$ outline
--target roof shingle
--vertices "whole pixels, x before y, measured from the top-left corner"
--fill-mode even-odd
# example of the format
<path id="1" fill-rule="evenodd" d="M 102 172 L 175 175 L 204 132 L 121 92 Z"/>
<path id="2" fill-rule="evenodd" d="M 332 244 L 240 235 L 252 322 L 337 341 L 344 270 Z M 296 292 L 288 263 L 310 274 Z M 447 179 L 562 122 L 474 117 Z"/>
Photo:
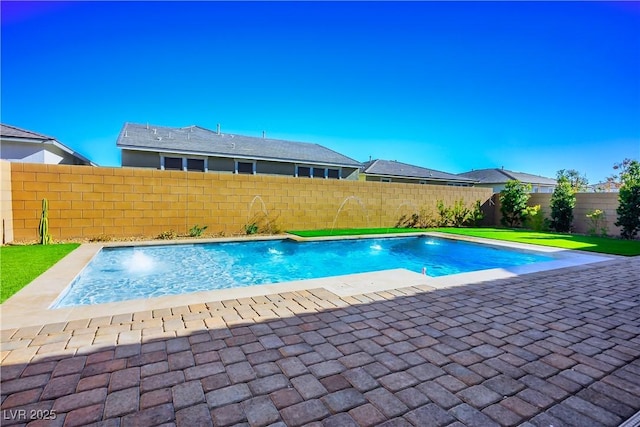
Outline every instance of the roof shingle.
<path id="1" fill-rule="evenodd" d="M 486 169 L 475 170 L 459 174 L 459 176 L 475 179 L 482 184 L 498 184 L 505 183 L 510 180 L 517 180 L 523 183 L 550 185 L 556 185 L 557 181 L 554 179 L 544 177 L 536 175 L 496 168 Z"/>
<path id="2" fill-rule="evenodd" d="M 373 175 L 380 175 L 393 177 L 412 178 L 430 180 L 441 180 L 461 182 L 474 183 L 475 179 L 463 177 L 457 175 L 404 163 L 395 161 L 377 159 L 363 163 L 362 173 Z"/>
<path id="3" fill-rule="evenodd" d="M 191 126 L 178 128 L 125 123 L 117 141 L 117 146 L 121 148 L 147 151 L 170 152 L 224 157 L 258 159 L 280 161 L 314 163 L 352 167 L 359 167 L 361 163 L 318 144 L 282 140 L 267 138 L 262 138 L 215 132 L 198 126 Z"/>

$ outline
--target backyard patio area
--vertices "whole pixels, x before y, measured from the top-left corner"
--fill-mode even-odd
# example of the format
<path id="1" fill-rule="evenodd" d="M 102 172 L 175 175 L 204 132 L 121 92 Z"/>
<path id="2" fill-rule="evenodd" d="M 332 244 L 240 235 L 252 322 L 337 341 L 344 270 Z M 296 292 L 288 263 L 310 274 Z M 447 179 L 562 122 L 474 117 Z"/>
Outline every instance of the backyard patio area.
<path id="1" fill-rule="evenodd" d="M 640 257 L 632 257 L 443 289 L 419 286 L 342 298 L 324 289 L 305 290 L 248 298 L 197 304 L 37 326 L 2 330 L 2 425 L 26 425 L 30 419 L 42 419 L 33 425 L 207 426 L 325 425 L 506 426 L 618 426 L 633 417 L 640 409 Z"/>

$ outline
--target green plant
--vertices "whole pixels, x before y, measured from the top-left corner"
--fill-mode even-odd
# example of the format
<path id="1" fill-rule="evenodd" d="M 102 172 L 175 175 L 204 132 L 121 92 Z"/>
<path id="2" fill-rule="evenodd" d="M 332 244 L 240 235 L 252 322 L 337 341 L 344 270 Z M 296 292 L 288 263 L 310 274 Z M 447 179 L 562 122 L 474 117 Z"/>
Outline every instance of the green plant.
<path id="1" fill-rule="evenodd" d="M 249 235 L 256 234 L 257 234 L 259 229 L 257 224 L 254 222 L 247 224 L 244 226 L 245 234 Z"/>
<path id="2" fill-rule="evenodd" d="M 592 236 L 599 236 L 606 237 L 608 234 L 608 229 L 606 221 L 606 216 L 605 212 L 599 209 L 595 209 L 588 212 L 586 216 L 589 220 L 589 225 L 588 234 Z"/>
<path id="3" fill-rule="evenodd" d="M 545 231 L 549 229 L 549 220 L 545 216 L 544 211 L 539 204 L 534 206 L 528 206 L 525 210 L 525 217 L 524 224 L 526 228 L 536 231 Z"/>
<path id="4" fill-rule="evenodd" d="M 501 203 L 500 210 L 502 215 L 501 222 L 504 226 L 514 227 L 522 224 L 526 213 L 527 203 L 530 197 L 531 185 L 522 183 L 516 180 L 511 180 L 506 183 L 505 188 L 500 194 L 499 198 Z"/>
<path id="5" fill-rule="evenodd" d="M 272 217 L 265 213 L 257 213 L 243 226 L 244 233 L 248 235 L 255 234 L 277 234 L 281 232 L 281 229 L 278 224 L 278 216 Z"/>
<path id="6" fill-rule="evenodd" d="M 551 197 L 550 205 L 551 209 L 551 220 L 550 224 L 552 229 L 559 232 L 570 232 L 572 227 L 573 217 L 573 211 L 576 201 L 575 190 L 570 181 L 565 175 L 562 169 L 558 174 L 557 184 Z"/>
<path id="7" fill-rule="evenodd" d="M 165 231 L 161 233 L 156 237 L 157 239 L 166 240 L 171 240 L 177 238 L 177 235 L 175 231 L 171 229 L 172 230 Z"/>
<path id="8" fill-rule="evenodd" d="M 42 215 L 39 224 L 38 232 L 40 240 L 40 244 L 45 245 L 52 243 L 52 237 L 49 232 L 48 209 L 48 201 L 45 197 L 42 201 Z"/>
<path id="9" fill-rule="evenodd" d="M 410 215 L 403 214 L 395 224 L 395 228 L 428 228 L 436 226 L 436 222 L 431 212 L 427 208 L 423 207 L 418 211 L 420 212 L 415 212 Z"/>
<path id="10" fill-rule="evenodd" d="M 197 224 L 190 229 L 189 230 L 189 236 L 192 237 L 200 237 L 203 233 L 203 232 L 209 227 L 205 225 L 201 227 Z"/>
<path id="11" fill-rule="evenodd" d="M 480 200 L 477 200 L 475 203 L 473 208 L 471 212 L 469 220 L 473 226 L 478 226 L 478 225 L 484 218 L 484 213 L 482 209 L 482 205 Z"/>
<path id="12" fill-rule="evenodd" d="M 445 206 L 443 200 L 438 200 L 436 204 L 436 208 L 438 213 L 438 217 L 437 224 L 440 227 L 448 227 L 453 225 L 454 221 L 453 212 L 451 208 Z"/>
<path id="13" fill-rule="evenodd" d="M 472 210 L 466 207 L 463 200 L 459 200 L 454 202 L 454 206 L 451 210 L 451 214 L 453 219 L 453 227 L 461 227 L 466 224 L 471 220 Z"/>
<path id="14" fill-rule="evenodd" d="M 634 239 L 640 229 L 640 162 L 633 160 L 627 163 L 626 167 L 621 174 L 622 185 L 620 189 L 618 198 L 619 202 L 619 206 L 616 210 L 617 214 L 617 220 L 615 225 L 622 228 L 621 235 L 622 239 Z"/>

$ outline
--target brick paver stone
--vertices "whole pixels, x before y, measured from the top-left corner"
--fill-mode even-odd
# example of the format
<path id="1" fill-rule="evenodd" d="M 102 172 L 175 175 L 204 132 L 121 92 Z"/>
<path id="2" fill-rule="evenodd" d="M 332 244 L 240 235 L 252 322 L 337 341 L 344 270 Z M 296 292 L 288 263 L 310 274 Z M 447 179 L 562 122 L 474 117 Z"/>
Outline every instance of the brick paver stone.
<path id="1" fill-rule="evenodd" d="M 366 399 L 379 409 L 382 414 L 389 418 L 392 418 L 403 414 L 410 409 L 400 400 L 387 390 L 383 388 L 378 388 L 364 394 Z"/>
<path id="2" fill-rule="evenodd" d="M 201 427 L 213 427 L 212 417 L 207 405 L 205 403 L 186 407 L 176 412 L 176 427 L 190 427 L 194 426 Z"/>
<path id="3" fill-rule="evenodd" d="M 197 304 L 2 331 L 1 401 L 3 425 L 25 425 L 27 420 L 17 418 L 17 411 L 33 412 L 54 410 L 56 420 L 33 420 L 28 427 L 91 425 L 103 427 L 152 426 L 173 427 L 246 425 L 280 427 L 311 426 L 415 426 L 480 427 L 503 426 L 619 426 L 640 410 L 640 319 L 635 301 L 640 297 L 640 258 L 629 257 L 583 266 L 442 289 L 423 287 L 401 288 L 341 298 L 323 289 Z"/>
<path id="4" fill-rule="evenodd" d="M 211 408 L 215 408 L 226 405 L 243 401 L 251 397 L 251 393 L 248 386 L 245 384 L 239 384 L 212 391 L 206 394 L 206 401 Z"/>
<path id="5" fill-rule="evenodd" d="M 211 411 L 211 415 L 213 419 L 215 426 L 226 426 L 233 425 L 241 423 L 247 419 L 240 403 L 236 403 L 223 406 L 215 409 Z"/>
<path id="6" fill-rule="evenodd" d="M 173 404 L 176 410 L 179 410 L 183 408 L 205 402 L 205 397 L 201 382 L 196 380 L 176 385 L 172 387 Z"/>
<path id="7" fill-rule="evenodd" d="M 140 395 L 139 390 L 136 386 L 132 388 L 126 389 L 113 392 L 107 395 L 104 412 L 105 418 L 119 417 L 136 412 L 139 408 L 139 403 Z"/>
<path id="8" fill-rule="evenodd" d="M 330 413 L 323 403 L 316 399 L 311 399 L 291 406 L 280 411 L 283 419 L 287 426 L 295 427 L 307 424 L 328 417 Z"/>
<path id="9" fill-rule="evenodd" d="M 368 402 L 361 393 L 351 387 L 350 389 L 341 390 L 327 395 L 321 398 L 322 402 L 329 408 L 332 413 L 344 412 L 361 405 L 362 405 Z"/>
<path id="10" fill-rule="evenodd" d="M 280 414 L 270 398 L 266 396 L 261 396 L 243 402 L 242 405 L 244 411 L 248 422 L 252 427 L 257 426 L 265 426 L 277 422 L 280 418 Z"/>
<path id="11" fill-rule="evenodd" d="M 435 404 L 431 403 L 420 407 L 409 412 L 404 417 L 415 426 L 432 426 L 437 427 L 442 426 L 446 426 L 454 422 L 455 418 L 442 408 Z"/>
<path id="12" fill-rule="evenodd" d="M 291 379 L 291 383 L 305 400 L 316 398 L 324 395 L 328 393 L 326 389 L 315 376 L 311 375 L 304 375 Z"/>

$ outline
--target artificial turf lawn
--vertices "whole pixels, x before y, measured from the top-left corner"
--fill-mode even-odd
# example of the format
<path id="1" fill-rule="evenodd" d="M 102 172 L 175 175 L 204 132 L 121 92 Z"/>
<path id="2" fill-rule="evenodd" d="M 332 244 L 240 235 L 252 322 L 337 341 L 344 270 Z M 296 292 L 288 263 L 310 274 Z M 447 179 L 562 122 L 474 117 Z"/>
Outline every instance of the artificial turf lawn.
<path id="1" fill-rule="evenodd" d="M 508 241 L 554 247 L 566 249 L 587 251 L 614 255 L 635 256 L 640 255 L 640 240 L 625 240 L 614 238 L 601 237 L 562 233 L 542 232 L 538 232 L 527 230 L 499 229 L 500 228 L 441 228 L 432 230 L 446 233 Z"/>
<path id="2" fill-rule="evenodd" d="M 361 235 L 374 234 L 387 234 L 404 233 L 419 232 L 432 231 L 432 229 L 402 228 L 365 228 L 343 229 L 331 229 L 313 230 L 291 231 L 286 232 L 292 234 L 302 237 L 316 237 L 339 236 Z"/>
<path id="3" fill-rule="evenodd" d="M 372 234 L 382 234 L 424 231 L 433 231 L 468 236 L 547 246 L 575 250 L 579 250 L 616 255 L 633 256 L 640 255 L 640 240 L 625 240 L 621 239 L 570 234 L 494 228 L 443 228 L 421 229 L 369 228 L 367 229 L 346 229 L 326 230 L 290 231 L 289 233 L 304 237 L 338 236 Z"/>
<path id="4" fill-rule="evenodd" d="M 6 246 L 0 247 L 0 280 L 1 282 L 0 303 L 4 302 L 10 297 L 32 281 L 68 254 L 79 246 L 79 244 L 71 244 L 34 245 L 16 246 Z"/>

